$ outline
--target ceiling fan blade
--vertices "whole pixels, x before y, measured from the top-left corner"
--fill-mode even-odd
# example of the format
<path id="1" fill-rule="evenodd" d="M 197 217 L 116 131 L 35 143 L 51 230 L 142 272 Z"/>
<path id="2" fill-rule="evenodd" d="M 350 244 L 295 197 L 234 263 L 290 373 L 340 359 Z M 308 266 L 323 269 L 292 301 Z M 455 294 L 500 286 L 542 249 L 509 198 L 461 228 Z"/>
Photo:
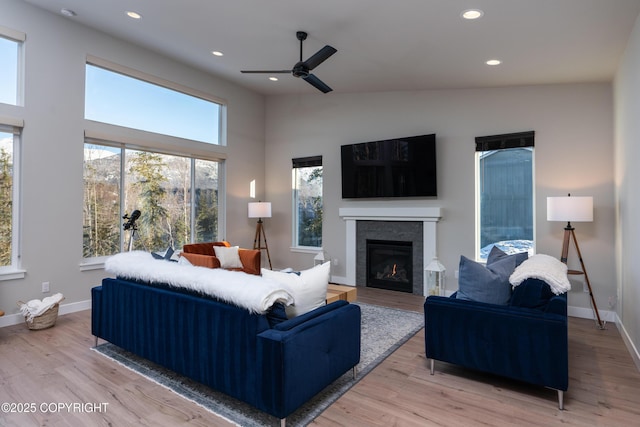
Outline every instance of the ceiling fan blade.
<path id="1" fill-rule="evenodd" d="M 307 69 L 312 70 L 331 56 L 337 52 L 337 50 L 331 46 L 327 45 L 321 49 L 303 63 L 309 68 Z"/>
<path id="2" fill-rule="evenodd" d="M 332 89 L 313 74 L 309 74 L 308 76 L 302 78 L 304 79 L 304 80 L 316 88 L 324 93 L 328 93 L 328 92 L 332 91 Z"/>
<path id="3" fill-rule="evenodd" d="M 283 73 L 289 74 L 293 72 L 290 70 L 241 70 L 241 73 L 251 73 L 272 74 L 285 74 Z"/>

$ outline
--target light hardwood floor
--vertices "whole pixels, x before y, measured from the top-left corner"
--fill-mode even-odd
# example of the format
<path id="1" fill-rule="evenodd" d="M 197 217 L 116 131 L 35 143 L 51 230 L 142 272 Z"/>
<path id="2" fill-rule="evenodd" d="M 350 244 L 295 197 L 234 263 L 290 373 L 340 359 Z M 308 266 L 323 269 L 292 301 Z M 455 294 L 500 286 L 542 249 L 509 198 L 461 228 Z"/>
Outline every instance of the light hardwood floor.
<path id="1" fill-rule="evenodd" d="M 430 375 L 424 352 L 424 334 L 423 329 L 359 382 L 314 421 L 316 426 L 432 426 L 512 425 L 627 426 L 640 425 L 640 376 L 615 326 L 610 323 L 605 331 L 596 330 L 593 321 L 569 318 L 570 388 L 565 395 L 565 411 L 557 410 L 556 392 L 466 370 L 446 363 L 436 363 L 436 375 Z M 7 402 L 15 406 L 35 404 L 36 410 L 30 413 L 0 413 L 0 426 L 227 426 L 231 424 L 164 388 L 91 351 L 94 341 L 90 333 L 90 311 L 62 315 L 53 329 L 30 331 L 23 325 L 0 328 L 0 403 Z M 358 301 L 422 312 L 423 297 L 389 291 L 358 288 Z M 96 405 L 94 412 L 87 412 L 91 407 L 57 408 L 56 403 L 68 404 L 85 402 Z"/>

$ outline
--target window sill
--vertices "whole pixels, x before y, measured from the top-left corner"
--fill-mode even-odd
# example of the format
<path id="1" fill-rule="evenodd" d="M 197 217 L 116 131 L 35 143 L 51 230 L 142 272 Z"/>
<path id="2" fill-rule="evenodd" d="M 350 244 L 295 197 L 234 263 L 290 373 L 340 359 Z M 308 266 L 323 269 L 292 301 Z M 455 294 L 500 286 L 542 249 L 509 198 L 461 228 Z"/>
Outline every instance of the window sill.
<path id="1" fill-rule="evenodd" d="M 316 254 L 322 252 L 322 248 L 320 247 L 308 247 L 299 246 L 295 247 L 290 247 L 290 251 L 292 252 L 301 253 Z"/>
<path id="2" fill-rule="evenodd" d="M 98 257 L 94 258 L 87 259 L 81 262 L 79 266 L 80 271 L 90 271 L 95 270 L 104 269 L 105 260 L 109 257 Z"/>
<path id="3" fill-rule="evenodd" d="M 22 279 L 24 278 L 26 274 L 26 270 L 13 269 L 9 269 L 5 271 L 0 271 L 0 281 L 5 281 L 9 280 Z"/>

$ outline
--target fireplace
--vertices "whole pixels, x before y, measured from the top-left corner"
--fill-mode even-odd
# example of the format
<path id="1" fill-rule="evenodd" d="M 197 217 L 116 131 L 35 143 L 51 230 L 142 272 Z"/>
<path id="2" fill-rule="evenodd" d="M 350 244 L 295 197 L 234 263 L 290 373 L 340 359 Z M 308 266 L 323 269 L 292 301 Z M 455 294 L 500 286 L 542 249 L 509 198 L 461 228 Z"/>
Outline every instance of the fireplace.
<path id="1" fill-rule="evenodd" d="M 412 293 L 413 291 L 413 247 L 412 241 L 374 240 L 366 239 L 366 258 L 367 286 L 384 289 Z"/>
<path id="2" fill-rule="evenodd" d="M 413 294 L 420 295 L 427 295 L 424 283 L 424 267 L 432 260 L 436 253 L 436 225 L 442 216 L 440 207 L 416 207 L 366 206 L 368 207 L 339 207 L 339 216 L 345 221 L 346 243 L 346 261 L 344 265 L 346 269 L 346 276 L 341 278 L 344 284 L 365 286 L 367 282 L 366 275 L 366 239 L 411 241 L 413 246 Z"/>

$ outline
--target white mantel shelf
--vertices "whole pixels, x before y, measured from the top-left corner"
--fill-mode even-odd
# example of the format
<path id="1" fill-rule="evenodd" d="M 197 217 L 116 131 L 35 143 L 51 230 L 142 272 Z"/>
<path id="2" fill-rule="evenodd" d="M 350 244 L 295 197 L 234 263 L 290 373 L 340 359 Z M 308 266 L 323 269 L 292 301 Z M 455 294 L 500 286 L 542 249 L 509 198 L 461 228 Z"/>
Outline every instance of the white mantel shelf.
<path id="1" fill-rule="evenodd" d="M 423 207 L 419 208 L 403 207 L 360 207 L 356 208 L 339 208 L 339 216 L 345 220 L 368 220 L 391 221 L 425 221 L 436 222 L 441 219 L 441 208 L 437 207 Z"/>
<path id="2" fill-rule="evenodd" d="M 426 266 L 436 255 L 436 224 L 441 218 L 441 207 L 356 207 L 352 208 L 339 208 L 339 215 L 346 223 L 346 284 L 356 286 L 356 221 L 416 221 L 423 222 L 423 265 Z M 427 294 L 425 276 L 423 296 Z"/>

